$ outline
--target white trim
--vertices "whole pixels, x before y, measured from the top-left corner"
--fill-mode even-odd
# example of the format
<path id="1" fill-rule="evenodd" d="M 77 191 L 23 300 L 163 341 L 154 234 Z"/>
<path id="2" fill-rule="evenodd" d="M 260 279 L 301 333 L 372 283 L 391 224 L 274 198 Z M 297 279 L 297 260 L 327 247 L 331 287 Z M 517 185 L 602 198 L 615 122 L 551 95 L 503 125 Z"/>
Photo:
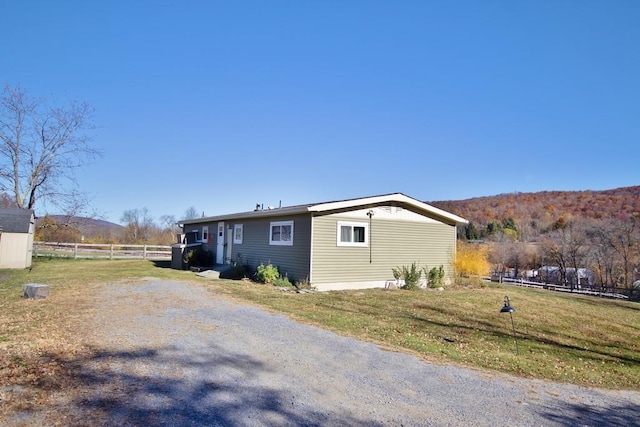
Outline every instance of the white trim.
<path id="1" fill-rule="evenodd" d="M 308 207 L 308 212 L 320 212 L 352 208 L 363 205 L 376 205 L 391 202 L 399 202 L 430 213 L 456 223 L 464 224 L 468 224 L 468 220 L 425 203 L 400 193 L 391 194 L 357 199 L 324 203 L 313 205 Z"/>
<path id="2" fill-rule="evenodd" d="M 243 242 L 243 224 L 234 224 L 233 233 L 233 243 L 236 244 L 242 244 Z M 239 239 L 237 235 L 239 229 L 240 234 Z"/>
<path id="3" fill-rule="evenodd" d="M 337 222 L 336 244 L 337 246 L 350 247 L 368 247 L 369 242 L 369 238 L 368 234 L 369 224 L 366 222 L 340 221 Z M 360 227 L 364 229 L 364 242 L 354 242 L 353 239 L 354 235 L 353 230 L 354 227 Z M 349 242 L 345 242 L 341 240 L 342 235 L 341 230 L 342 227 L 351 227 L 351 236 L 352 240 Z"/>
<path id="4" fill-rule="evenodd" d="M 289 220 L 287 221 L 278 221 L 270 222 L 269 231 L 269 245 L 292 246 L 294 238 L 294 220 Z M 273 240 L 273 227 L 280 227 L 280 232 L 282 232 L 282 227 L 287 227 L 285 226 L 290 226 L 290 232 L 288 240 L 283 240 L 281 239 L 277 240 Z"/>
<path id="5" fill-rule="evenodd" d="M 201 239 L 200 241 L 204 243 L 208 243 L 209 235 L 209 227 L 207 226 L 202 226 L 202 230 Z"/>

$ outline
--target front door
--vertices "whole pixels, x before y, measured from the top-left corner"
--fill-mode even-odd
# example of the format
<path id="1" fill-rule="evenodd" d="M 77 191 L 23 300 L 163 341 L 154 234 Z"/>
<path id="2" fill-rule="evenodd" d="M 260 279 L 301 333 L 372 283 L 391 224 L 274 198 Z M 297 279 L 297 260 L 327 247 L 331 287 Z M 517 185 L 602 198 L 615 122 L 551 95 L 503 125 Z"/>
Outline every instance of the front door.
<path id="1" fill-rule="evenodd" d="M 224 262 L 224 222 L 219 222 L 218 225 L 217 236 L 216 259 L 216 264 L 223 264 Z"/>
<path id="2" fill-rule="evenodd" d="M 232 255 L 232 250 L 233 234 L 233 230 L 234 229 L 230 228 L 227 231 L 227 237 L 226 258 L 226 263 L 231 263 Z"/>

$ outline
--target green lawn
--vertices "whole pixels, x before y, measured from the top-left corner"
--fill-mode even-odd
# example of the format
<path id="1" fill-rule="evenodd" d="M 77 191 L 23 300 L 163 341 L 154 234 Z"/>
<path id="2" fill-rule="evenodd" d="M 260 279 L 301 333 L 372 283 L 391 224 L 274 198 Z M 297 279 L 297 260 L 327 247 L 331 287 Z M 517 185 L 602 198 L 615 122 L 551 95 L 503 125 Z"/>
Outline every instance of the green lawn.
<path id="1" fill-rule="evenodd" d="M 216 292 L 286 314 L 297 320 L 333 330 L 341 334 L 378 343 L 389 349 L 411 352 L 436 363 L 453 363 L 529 377 L 600 387 L 640 390 L 640 304 L 494 284 L 481 288 L 450 288 L 443 291 L 401 291 L 369 290 L 301 294 L 279 291 L 269 286 L 243 281 L 206 281 L 189 272 L 170 270 L 165 263 L 155 264 L 149 261 L 67 260 L 37 260 L 32 271 L 0 271 L 0 349 L 8 350 L 7 357 L 20 349 L 20 358 L 28 348 L 17 344 L 39 324 L 64 324 L 91 314 L 91 300 L 85 295 L 94 287 L 106 283 L 116 286 L 119 279 L 150 276 L 178 280 L 198 281 Z M 48 283 L 52 288 L 52 297 L 44 302 L 30 302 L 20 297 L 22 284 L 28 282 Z M 506 294 L 517 311 L 513 314 L 519 349 L 517 355 L 509 314 L 499 313 Z M 56 339 L 64 337 L 62 331 Z"/>

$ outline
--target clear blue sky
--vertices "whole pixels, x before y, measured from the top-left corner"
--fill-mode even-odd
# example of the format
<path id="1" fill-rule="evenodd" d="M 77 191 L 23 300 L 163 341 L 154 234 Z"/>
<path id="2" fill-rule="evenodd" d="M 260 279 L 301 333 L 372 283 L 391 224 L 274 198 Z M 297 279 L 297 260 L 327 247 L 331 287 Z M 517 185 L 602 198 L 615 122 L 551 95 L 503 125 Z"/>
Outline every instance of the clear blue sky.
<path id="1" fill-rule="evenodd" d="M 569 190 L 599 190 L 640 184 L 640 4 L 637 0 L 431 1 L 64 1 L 0 0 L 0 82 L 21 86 L 31 93 L 86 101 L 96 108 L 94 143 L 105 155 L 76 174 L 83 190 L 92 194 L 94 206 L 108 219 L 118 223 L 124 210 L 147 207 L 154 218 L 167 214 L 181 217 L 190 205 L 210 216 L 253 209 L 256 203 L 290 205 L 400 192 L 424 201 L 460 199 L 518 191 Z"/>

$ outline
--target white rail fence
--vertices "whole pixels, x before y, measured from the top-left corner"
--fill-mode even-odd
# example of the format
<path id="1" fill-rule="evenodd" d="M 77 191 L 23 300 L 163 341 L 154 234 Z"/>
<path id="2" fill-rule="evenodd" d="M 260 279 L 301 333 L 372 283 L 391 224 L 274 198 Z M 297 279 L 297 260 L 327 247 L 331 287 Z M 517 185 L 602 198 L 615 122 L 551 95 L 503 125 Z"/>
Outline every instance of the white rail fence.
<path id="1" fill-rule="evenodd" d="M 580 294 L 619 299 L 630 299 L 633 293 L 631 289 L 622 289 L 615 287 L 604 287 L 598 290 L 598 287 L 577 286 L 571 287 L 570 286 L 528 281 L 521 279 L 516 279 L 501 277 L 499 279 L 500 283 L 504 283 L 517 286 L 535 288 L 552 290 L 562 292 L 575 293 Z M 626 292 L 631 295 L 627 295 L 618 290 Z M 489 278 L 492 282 L 497 280 Z"/>
<path id="2" fill-rule="evenodd" d="M 33 257 L 54 257 L 80 259 L 78 258 L 95 259 L 138 259 L 161 260 L 171 260 L 171 246 L 163 245 L 133 245 L 111 244 L 89 244 L 73 243 L 43 242 L 35 241 L 33 248 Z"/>

